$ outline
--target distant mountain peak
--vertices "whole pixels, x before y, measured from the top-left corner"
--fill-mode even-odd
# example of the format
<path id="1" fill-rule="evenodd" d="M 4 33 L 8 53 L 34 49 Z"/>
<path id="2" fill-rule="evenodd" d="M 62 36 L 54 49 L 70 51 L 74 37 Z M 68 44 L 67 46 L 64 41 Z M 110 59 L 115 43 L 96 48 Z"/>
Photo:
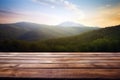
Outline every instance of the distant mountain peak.
<path id="1" fill-rule="evenodd" d="M 13 24 L 34 24 L 36 23 L 28 22 L 22 21 L 24 22 L 17 22 Z"/>
<path id="2" fill-rule="evenodd" d="M 84 26 L 84 25 L 77 23 L 69 21 L 65 21 L 67 22 L 64 22 L 58 25 L 58 26 L 67 27 L 79 27 Z"/>
<path id="3" fill-rule="evenodd" d="M 43 24 L 37 23 L 24 21 L 22 22 L 17 22 L 12 24 L 16 24 L 20 25 L 18 24 L 23 25 L 31 25 L 44 26 L 50 26 L 46 24 Z"/>

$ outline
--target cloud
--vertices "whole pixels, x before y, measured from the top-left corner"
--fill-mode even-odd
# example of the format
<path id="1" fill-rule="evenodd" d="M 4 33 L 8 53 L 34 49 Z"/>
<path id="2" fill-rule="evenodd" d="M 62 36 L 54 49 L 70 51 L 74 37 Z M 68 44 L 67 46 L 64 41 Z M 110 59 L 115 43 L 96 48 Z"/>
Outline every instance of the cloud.
<path id="1" fill-rule="evenodd" d="M 95 12 L 91 15 L 90 15 L 84 19 L 83 20 L 79 20 L 79 22 L 83 22 L 81 23 L 93 26 L 108 27 L 109 26 L 120 25 L 120 8 L 119 10 L 120 5 L 115 5 L 117 6 L 105 6 L 104 8 L 96 10 L 96 12 Z"/>
<path id="2" fill-rule="evenodd" d="M 0 12 L 0 23 L 8 23 L 15 22 L 21 19 L 19 18 L 23 16 L 23 14 L 22 14 L 8 10 L 5 10 L 1 9 Z"/>
<path id="3" fill-rule="evenodd" d="M 52 6 L 50 7 L 54 9 L 55 7 L 56 6 Z"/>
<path id="4" fill-rule="evenodd" d="M 35 2 L 40 2 L 38 3 L 42 5 L 53 6 L 54 5 L 55 6 L 59 4 L 59 3 L 63 1 L 64 0 L 32 0 Z"/>
<path id="5" fill-rule="evenodd" d="M 9 11 L 9 10 L 2 10 L 2 9 L 0 10 L 0 15 L 4 15 L 7 16 L 8 14 L 9 16 L 20 16 L 21 14 L 20 13 L 16 13 L 17 12 Z M 23 15 L 23 14 L 22 15 Z"/>
<path id="6" fill-rule="evenodd" d="M 71 11 L 71 12 L 73 15 L 72 19 L 73 18 L 83 18 L 84 16 L 84 12 L 80 9 L 79 8 L 76 4 L 74 4 L 67 0 L 33 0 L 34 2 L 38 2 L 42 5 L 47 6 L 51 6 L 49 7 L 54 8 L 58 7 L 58 6 L 70 11 Z"/>
<path id="7" fill-rule="evenodd" d="M 32 14 L 29 12 L 23 12 L 19 13 L 21 12 L 16 12 L 8 10 L 0 10 L 0 23 L 12 23 L 24 21 L 37 23 L 42 24 L 47 24 L 51 25 L 54 24 L 58 24 L 60 22 L 58 18 L 59 17 L 57 17 L 43 13 L 34 12 L 34 14 Z"/>
<path id="8" fill-rule="evenodd" d="M 104 6 L 102 6 L 97 9 L 101 9 L 99 10 L 104 9 L 112 7 L 112 5 L 111 4 L 107 4 Z"/>

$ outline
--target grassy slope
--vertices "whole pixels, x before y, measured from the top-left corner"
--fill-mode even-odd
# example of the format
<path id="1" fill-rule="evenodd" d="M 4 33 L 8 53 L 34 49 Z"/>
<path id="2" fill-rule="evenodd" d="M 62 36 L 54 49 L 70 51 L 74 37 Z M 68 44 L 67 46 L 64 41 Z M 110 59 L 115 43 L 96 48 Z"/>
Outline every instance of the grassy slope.
<path id="1" fill-rule="evenodd" d="M 90 32 L 84 33 L 84 34 L 72 37 L 64 38 L 53 40 L 43 41 L 42 44 L 50 45 L 48 46 L 52 48 L 50 50 L 48 47 L 48 51 L 102 51 L 100 52 L 108 51 L 106 52 L 113 51 L 120 51 L 120 46 L 119 48 L 120 40 L 120 36 L 119 38 L 120 32 L 120 26 L 114 26 L 116 27 L 111 27 L 98 30 L 95 30 Z"/>

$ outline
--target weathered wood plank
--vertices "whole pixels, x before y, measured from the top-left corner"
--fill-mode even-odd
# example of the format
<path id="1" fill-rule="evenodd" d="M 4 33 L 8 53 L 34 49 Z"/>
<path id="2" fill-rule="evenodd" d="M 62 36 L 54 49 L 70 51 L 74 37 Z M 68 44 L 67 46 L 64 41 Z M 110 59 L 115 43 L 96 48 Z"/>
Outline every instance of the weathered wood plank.
<path id="1" fill-rule="evenodd" d="M 0 53 L 1 56 L 13 56 L 11 55 L 16 56 L 14 55 L 20 56 L 24 55 L 25 56 L 49 56 L 47 55 L 52 56 L 57 56 L 55 55 L 60 56 L 79 56 L 77 55 L 83 56 L 81 55 L 85 56 L 83 55 L 88 56 L 92 56 L 90 55 L 99 56 L 103 56 L 101 55 L 106 56 L 120 56 L 120 53 Z"/>
<path id="2" fill-rule="evenodd" d="M 0 53 L 0 77 L 34 77 L 43 78 L 47 77 L 52 78 L 101 78 L 99 77 L 106 78 L 120 78 L 120 53 Z"/>
<path id="3" fill-rule="evenodd" d="M 36 63 L 40 64 L 41 63 L 57 63 L 61 64 L 68 63 L 105 63 L 109 62 L 120 63 L 120 61 L 118 60 L 70 60 L 64 61 L 66 60 L 61 61 L 51 60 L 47 59 L 49 60 L 0 60 L 0 63 Z"/>
<path id="4" fill-rule="evenodd" d="M 11 69 L 7 68 L 9 69 L 5 68 L 7 69 L 0 69 L 0 78 L 1 76 L 4 77 L 22 77 L 35 78 L 33 77 L 38 78 L 36 77 L 41 78 L 49 78 L 47 77 L 52 78 L 120 78 L 119 72 L 120 74 L 120 69 L 106 69 L 108 70 L 104 69 Z"/>
<path id="5" fill-rule="evenodd" d="M 120 67 L 120 65 L 115 63 L 95 63 L 89 64 L 91 63 L 84 64 L 86 63 L 79 64 L 73 63 L 75 64 L 68 63 L 70 64 L 52 64 L 54 63 L 50 64 L 15 64 L 11 63 L 13 64 L 0 64 L 0 68 L 2 69 L 3 68 L 16 68 L 20 69 L 18 68 L 22 69 L 20 68 L 25 69 L 120 69 L 119 65 Z"/>
<path id="6" fill-rule="evenodd" d="M 18 52 L 11 52 L 13 53 L 9 52 L 0 52 L 0 54 L 5 54 L 10 55 L 15 54 L 19 55 L 20 54 L 29 54 L 30 55 L 39 54 L 44 55 L 42 54 L 51 55 L 67 55 L 72 54 L 73 55 L 86 54 L 103 54 L 101 55 L 108 54 L 115 54 L 113 55 L 118 54 L 120 54 L 119 52 L 106 53 L 104 52 L 98 52 L 96 53 L 97 52 L 88 53 L 90 52 L 86 53 L 88 52 L 84 53 L 85 52 L 81 53 L 83 52 L 74 52 L 76 53 L 72 52 L 64 52 L 66 53 L 62 52 L 63 53 L 59 52 L 51 52 L 53 53 L 49 52 L 45 52 L 39 53 L 41 52 L 37 53 L 39 52 L 20 52 L 22 53 Z"/>
<path id="7" fill-rule="evenodd" d="M 67 59 L 74 59 L 87 60 L 85 59 L 91 60 L 98 59 L 96 60 L 102 59 L 107 60 L 111 59 L 115 60 L 119 60 L 120 58 L 120 57 L 115 57 L 117 56 L 113 57 L 105 56 L 101 57 L 97 56 L 92 57 L 88 56 L 84 56 L 83 58 L 83 56 L 77 57 L 38 57 L 34 56 L 30 57 L 26 57 L 14 56 L 10 57 L 6 56 L 8 57 L 0 57 L 0 60 L 5 60 L 3 59 L 10 60 L 8 59 L 16 60 L 14 59 L 19 60 L 30 60 L 28 59 L 33 60 L 45 59 L 49 60 L 47 59 L 53 60 L 51 59 L 55 60 L 53 59 L 59 60 L 64 59 L 62 60 Z"/>
<path id="8" fill-rule="evenodd" d="M 17 56 L 22 57 L 47 57 L 45 58 L 53 57 L 57 57 L 55 58 L 62 57 L 60 58 L 69 57 L 120 57 L 120 55 L 0 55 L 0 57 L 19 57 Z"/>

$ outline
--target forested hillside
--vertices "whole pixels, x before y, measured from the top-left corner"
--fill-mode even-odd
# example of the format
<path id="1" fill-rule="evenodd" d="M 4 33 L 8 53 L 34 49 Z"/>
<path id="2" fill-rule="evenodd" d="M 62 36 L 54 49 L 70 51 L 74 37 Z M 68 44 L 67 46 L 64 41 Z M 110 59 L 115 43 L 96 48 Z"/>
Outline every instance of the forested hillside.
<path id="1" fill-rule="evenodd" d="M 25 52 L 25 51 L 29 52 L 30 51 L 34 51 L 39 52 L 37 51 L 52 52 L 60 51 L 65 52 L 119 52 L 120 50 L 120 25 L 116 26 L 114 26 L 106 28 L 98 29 L 100 30 L 95 30 L 87 32 L 84 33 L 76 36 L 63 38 L 53 39 L 38 41 L 33 41 L 17 40 L 6 40 L 0 41 L 0 51 L 12 51 L 10 52 L 16 51 L 14 52 L 20 51 Z"/>

